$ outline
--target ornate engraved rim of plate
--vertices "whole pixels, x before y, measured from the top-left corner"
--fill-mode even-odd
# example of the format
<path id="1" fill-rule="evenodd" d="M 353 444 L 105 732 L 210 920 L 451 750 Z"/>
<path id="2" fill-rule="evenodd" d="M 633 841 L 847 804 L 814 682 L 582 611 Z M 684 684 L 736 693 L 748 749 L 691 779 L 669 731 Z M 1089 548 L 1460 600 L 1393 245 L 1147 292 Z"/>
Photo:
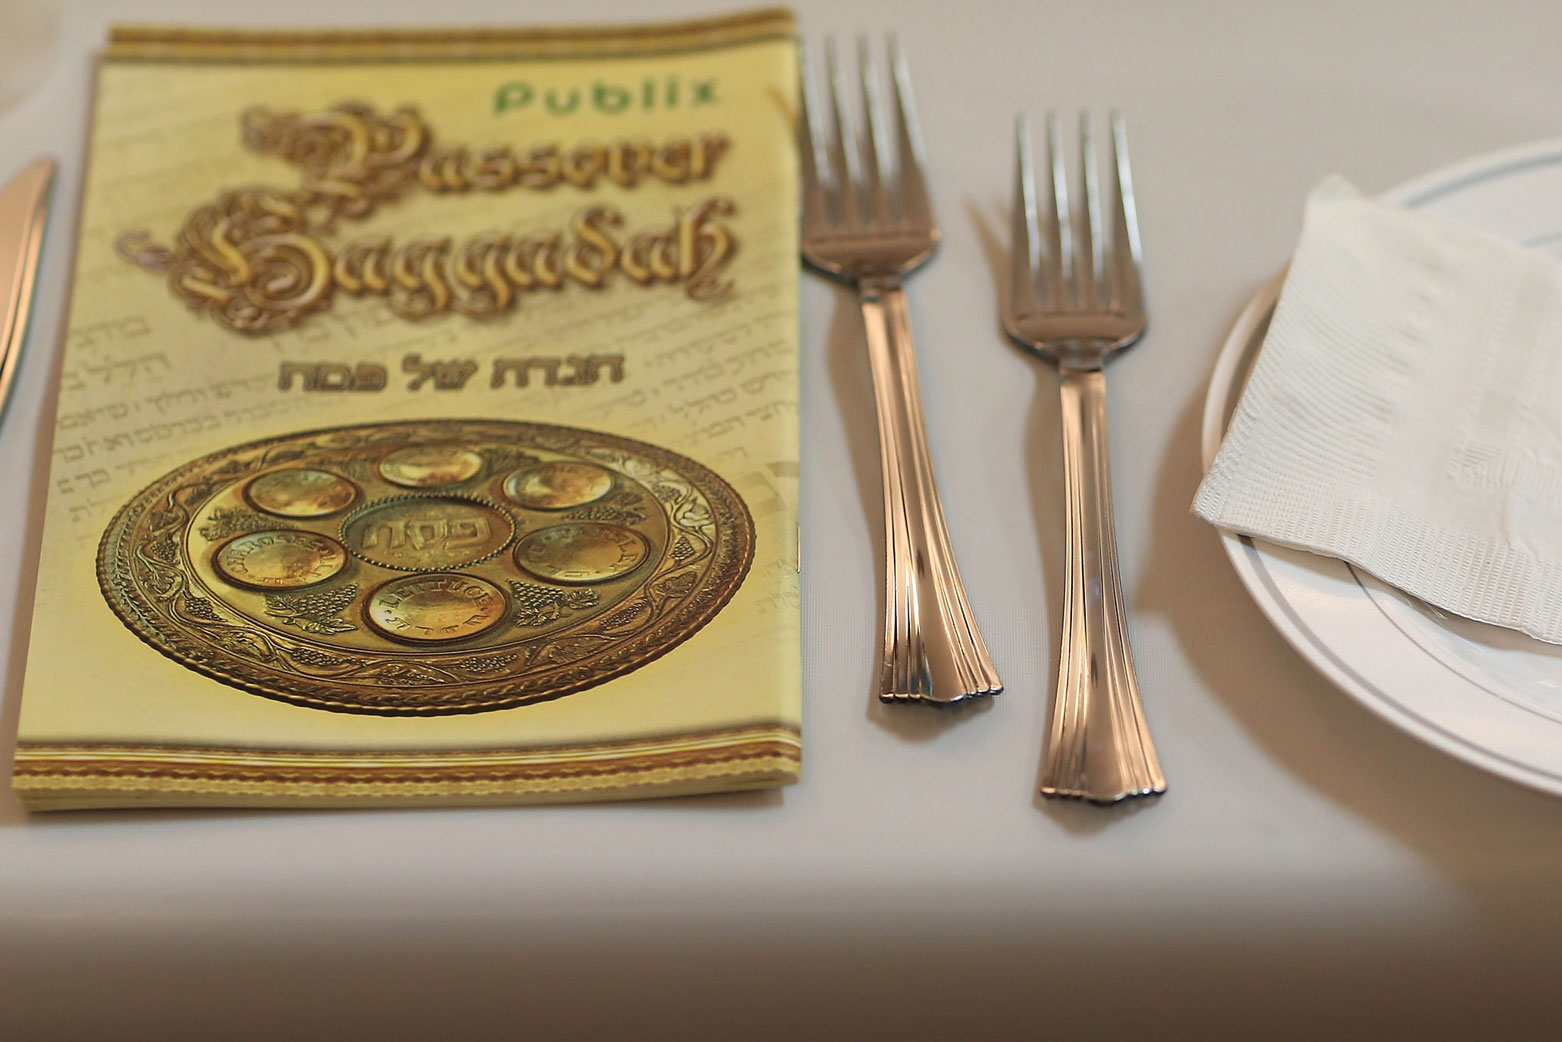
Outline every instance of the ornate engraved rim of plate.
<path id="1" fill-rule="evenodd" d="M 98 580 L 109 605 L 139 638 L 189 668 L 256 694 L 314 708 L 373 714 L 436 715 L 502 709 L 566 695 L 628 673 L 677 646 L 715 616 L 737 591 L 754 557 L 754 524 L 744 501 L 722 478 L 693 460 L 647 443 L 587 430 L 517 421 L 423 420 L 322 429 L 231 447 L 184 464 L 143 490 L 119 511 L 103 534 L 98 557 Z"/>

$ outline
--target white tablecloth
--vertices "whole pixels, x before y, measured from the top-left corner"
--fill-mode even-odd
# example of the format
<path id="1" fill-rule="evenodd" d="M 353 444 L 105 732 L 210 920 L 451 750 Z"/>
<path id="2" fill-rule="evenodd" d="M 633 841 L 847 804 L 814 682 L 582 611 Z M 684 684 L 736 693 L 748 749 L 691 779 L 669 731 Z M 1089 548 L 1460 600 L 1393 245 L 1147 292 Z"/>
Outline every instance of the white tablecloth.
<path id="1" fill-rule="evenodd" d="M 1485 776 L 1405 737 L 1332 688 L 1278 637 L 1238 585 L 1213 532 L 1187 512 L 1199 472 L 1197 421 L 1215 351 L 1245 297 L 1287 257 L 1307 187 L 1333 170 L 1374 191 L 1464 155 L 1557 134 L 1562 6 L 1540 3 L 945 3 L 801 0 L 806 35 L 897 29 L 912 62 L 946 245 L 910 286 L 931 438 L 962 571 L 1007 692 L 981 710 L 946 713 L 871 701 L 881 590 L 878 468 L 868 372 L 855 301 L 811 277 L 803 292 L 805 775 L 784 793 L 583 807 L 364 812 L 98 813 L 29 817 L 0 793 L 0 1039 L 584 1038 L 1555 1037 L 1562 897 L 1562 802 Z M 1134 149 L 1152 306 L 1151 334 L 1109 370 L 1122 567 L 1143 691 L 1171 787 L 1167 797 L 1113 811 L 1034 797 L 1063 577 L 1061 460 L 1054 372 L 1007 345 L 998 330 L 995 283 L 1006 236 L 1015 111 L 1124 109 Z M 10 0 L 0 10 L 0 40 L 25 32 L 44 72 L 20 101 L 0 91 L 0 180 L 43 151 L 63 159 L 30 348 L 0 434 L 0 518 L 12 549 L 0 559 L 0 768 L 9 771 L 28 630 L 94 49 L 110 21 L 309 24 L 643 19 L 723 10 L 718 0 L 582 0 L 566 8 L 498 2 L 125 0 L 60 4 Z"/>

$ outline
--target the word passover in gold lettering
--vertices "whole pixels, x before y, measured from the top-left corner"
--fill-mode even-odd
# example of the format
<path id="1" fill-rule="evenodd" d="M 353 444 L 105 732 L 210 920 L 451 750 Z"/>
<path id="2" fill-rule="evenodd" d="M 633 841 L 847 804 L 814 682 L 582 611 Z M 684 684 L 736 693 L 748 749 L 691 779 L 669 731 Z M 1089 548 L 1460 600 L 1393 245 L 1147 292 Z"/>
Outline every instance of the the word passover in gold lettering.
<path id="1" fill-rule="evenodd" d="M 658 147 L 643 141 L 624 140 L 605 145 L 587 144 L 566 151 L 556 144 L 541 145 L 518 153 L 506 146 L 491 148 L 474 155 L 465 147 L 435 149 L 423 157 L 418 167 L 418 182 L 433 192 L 500 191 L 514 186 L 543 191 L 564 183 L 591 190 L 604 180 L 630 188 L 649 178 L 675 184 L 708 180 L 729 143 L 723 135 L 708 135 L 692 139 L 676 139 Z"/>
<path id="2" fill-rule="evenodd" d="M 673 210 L 670 223 L 629 230 L 623 211 L 608 205 L 584 206 L 563 229 L 484 233 L 458 243 L 450 236 L 421 236 L 398 242 L 384 236 L 355 238 L 333 252 L 323 240 L 346 220 L 359 220 L 418 189 L 437 193 L 551 189 L 562 184 L 590 190 L 607 183 L 630 188 L 648 178 L 678 185 L 710 179 L 728 146 L 726 137 L 712 134 L 654 144 L 636 139 L 576 146 L 497 147 L 474 153 L 465 147 L 435 146 L 431 131 L 411 107 L 383 115 L 365 104 L 345 103 L 311 117 L 252 109 L 242 117 L 244 141 L 251 149 L 280 156 L 302 170 L 302 185 L 294 190 L 258 187 L 227 191 L 190 212 L 171 247 L 153 243 L 146 232 L 126 232 L 116 242 L 121 255 L 148 270 L 164 273 L 173 294 L 227 328 L 255 335 L 289 327 L 330 306 L 336 294 L 383 297 L 394 313 L 413 320 L 454 312 L 480 319 L 513 311 L 525 293 L 559 290 L 570 283 L 600 289 L 616 279 L 642 286 L 677 283 L 692 300 L 713 301 L 733 288 L 721 275 L 737 247 L 725 220 L 737 211 L 733 201 L 717 195 Z M 334 372 L 338 387 L 367 386 Z"/>

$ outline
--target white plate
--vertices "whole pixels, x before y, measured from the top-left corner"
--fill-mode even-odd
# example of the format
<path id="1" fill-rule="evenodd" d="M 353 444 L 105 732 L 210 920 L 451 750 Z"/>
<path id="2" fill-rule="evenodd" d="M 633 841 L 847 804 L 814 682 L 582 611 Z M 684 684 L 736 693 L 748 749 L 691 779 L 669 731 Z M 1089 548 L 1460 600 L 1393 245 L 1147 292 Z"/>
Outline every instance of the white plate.
<path id="1" fill-rule="evenodd" d="M 1522 784 L 1562 796 L 1562 647 L 1541 643 L 1516 632 L 1451 616 L 1397 591 L 1344 562 L 1224 533 L 1224 547 L 1252 597 L 1285 638 L 1331 681 L 1391 723 L 1455 757 Z M 1384 195 L 1387 200 L 1461 221 L 1533 247 L 1562 255 L 1562 141 L 1551 141 L 1481 157 L 1423 176 Z M 1279 275 L 1251 300 L 1225 342 L 1214 372 L 1203 418 L 1203 456 L 1208 469 L 1264 331 L 1283 277 Z"/>

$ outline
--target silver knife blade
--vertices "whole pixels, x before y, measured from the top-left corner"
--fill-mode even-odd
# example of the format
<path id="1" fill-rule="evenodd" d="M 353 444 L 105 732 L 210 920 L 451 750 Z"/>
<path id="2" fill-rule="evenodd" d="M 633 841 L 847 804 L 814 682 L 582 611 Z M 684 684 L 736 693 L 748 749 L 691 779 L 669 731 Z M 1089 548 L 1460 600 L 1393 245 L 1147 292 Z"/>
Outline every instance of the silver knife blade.
<path id="1" fill-rule="evenodd" d="M 33 162 L 0 191 L 0 416 L 8 400 L 27 327 L 44 227 L 56 166 L 54 159 L 44 158 Z"/>

